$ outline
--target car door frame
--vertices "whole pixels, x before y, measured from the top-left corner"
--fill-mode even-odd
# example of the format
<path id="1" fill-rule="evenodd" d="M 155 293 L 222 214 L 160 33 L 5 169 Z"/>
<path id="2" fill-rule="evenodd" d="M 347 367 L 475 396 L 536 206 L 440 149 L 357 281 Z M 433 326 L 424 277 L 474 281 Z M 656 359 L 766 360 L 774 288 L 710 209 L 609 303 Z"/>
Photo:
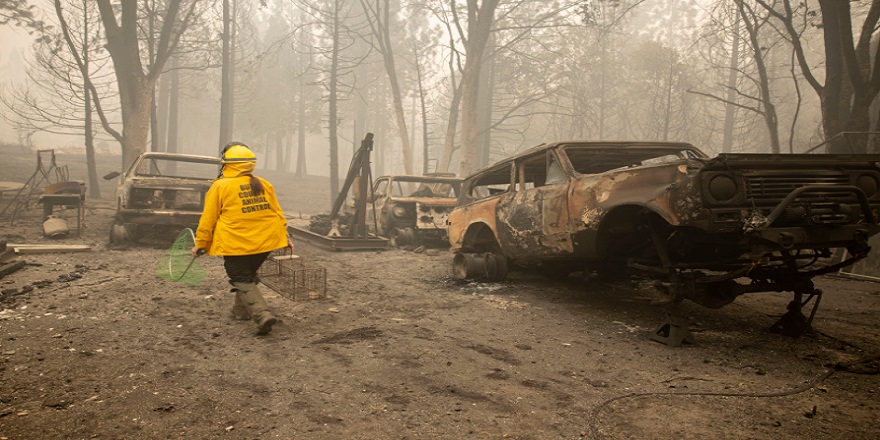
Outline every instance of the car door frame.
<path id="1" fill-rule="evenodd" d="M 555 151 L 551 150 L 544 150 L 515 160 L 515 183 L 512 196 L 499 201 L 497 209 L 497 233 L 507 250 L 507 254 L 514 258 L 529 258 L 562 254 L 569 254 L 573 251 L 568 220 L 568 194 L 571 178 Z M 562 172 L 562 179 L 557 182 L 545 183 L 548 172 L 553 163 L 557 164 Z M 535 167 L 536 159 L 543 162 L 539 169 Z"/>

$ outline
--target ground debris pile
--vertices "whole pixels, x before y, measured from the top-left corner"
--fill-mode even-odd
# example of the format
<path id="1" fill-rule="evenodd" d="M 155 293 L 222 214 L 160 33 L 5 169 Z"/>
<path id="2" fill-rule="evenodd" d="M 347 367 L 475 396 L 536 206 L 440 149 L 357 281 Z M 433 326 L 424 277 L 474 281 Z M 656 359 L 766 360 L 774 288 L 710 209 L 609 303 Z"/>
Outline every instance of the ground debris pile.
<path id="1" fill-rule="evenodd" d="M 309 230 L 320 235 L 329 235 L 332 228 L 330 214 L 318 214 L 311 217 L 309 225 Z M 338 232 L 342 236 L 350 236 L 350 225 L 352 222 L 353 214 L 349 213 L 345 213 L 338 216 L 337 221 Z"/>
<path id="2" fill-rule="evenodd" d="M 60 283 L 71 283 L 83 278 L 83 275 L 91 269 L 83 264 L 76 264 L 73 271 L 63 274 L 57 276 L 55 280 L 49 279 L 42 279 L 34 281 L 20 287 L 5 287 L 0 290 L 0 306 L 8 308 L 16 307 L 20 300 L 24 298 L 24 295 L 32 292 L 38 289 L 42 289 L 50 286 L 57 282 Z M 43 265 L 38 263 L 30 263 L 31 266 L 39 267 Z M 6 286 L 12 286 L 8 282 Z M 99 267 L 103 269 L 105 265 Z"/>

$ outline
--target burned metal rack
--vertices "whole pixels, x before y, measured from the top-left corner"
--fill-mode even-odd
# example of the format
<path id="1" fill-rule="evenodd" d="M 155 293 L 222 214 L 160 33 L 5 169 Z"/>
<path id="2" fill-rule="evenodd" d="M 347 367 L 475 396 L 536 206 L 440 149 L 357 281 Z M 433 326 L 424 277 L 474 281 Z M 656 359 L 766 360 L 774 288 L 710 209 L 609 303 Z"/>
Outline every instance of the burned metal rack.
<path id="1" fill-rule="evenodd" d="M 367 214 L 368 192 L 371 187 L 371 174 L 370 157 L 373 147 L 373 133 L 367 133 L 361 144 L 360 148 L 355 152 L 347 175 L 341 190 L 335 199 L 329 216 L 330 224 L 330 231 L 324 235 L 293 226 L 288 227 L 289 234 L 297 238 L 328 250 L 341 251 L 383 250 L 388 248 L 388 239 L 370 233 L 366 221 Z M 349 190 L 353 190 L 355 207 L 351 222 L 344 235 L 340 230 L 340 212 L 349 194 Z"/>
<path id="2" fill-rule="evenodd" d="M 288 299 L 295 301 L 311 300 L 325 298 L 327 290 L 327 274 L 325 268 L 314 263 L 305 262 L 301 257 L 280 251 L 275 251 L 267 259 L 261 267 L 258 274 L 260 282 Z"/>
<path id="3" fill-rule="evenodd" d="M 15 224 L 16 218 L 30 208 L 30 203 L 32 198 L 38 191 L 42 191 L 44 183 L 49 184 L 54 182 L 56 184 L 67 181 L 69 177 L 67 166 L 57 166 L 55 151 L 51 150 L 37 150 L 37 154 L 36 169 L 25 184 L 21 187 L 11 201 L 0 212 L 0 216 L 3 216 L 9 208 L 13 208 L 12 211 L 11 224 Z M 48 162 L 48 168 L 44 166 L 44 162 Z"/>

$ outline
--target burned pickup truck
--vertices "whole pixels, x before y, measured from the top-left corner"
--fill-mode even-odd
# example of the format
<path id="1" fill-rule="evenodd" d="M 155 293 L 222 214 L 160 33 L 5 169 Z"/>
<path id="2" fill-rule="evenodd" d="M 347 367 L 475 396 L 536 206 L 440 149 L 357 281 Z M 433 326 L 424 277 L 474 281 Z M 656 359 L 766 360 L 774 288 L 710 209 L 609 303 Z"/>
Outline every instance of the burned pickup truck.
<path id="1" fill-rule="evenodd" d="M 373 185 L 372 202 L 376 213 L 377 235 L 388 237 L 394 246 L 418 245 L 428 241 L 446 242 L 447 216 L 455 205 L 459 194 L 462 179 L 443 174 L 418 176 L 406 175 L 390 175 L 377 178 Z M 373 214 L 368 214 L 371 220 Z"/>
<path id="2" fill-rule="evenodd" d="M 690 144 L 655 142 L 575 142 L 544 144 L 474 174 L 465 180 L 456 208 L 450 215 L 448 233 L 454 257 L 453 270 L 457 278 L 503 279 L 511 266 L 535 266 L 546 272 L 562 275 L 578 271 L 616 279 L 637 274 L 654 276 L 669 303 L 676 304 L 685 298 L 711 308 L 722 307 L 747 292 L 790 291 L 795 293 L 787 315 L 775 325 L 785 332 L 797 334 L 810 326 L 801 311 L 804 304 L 822 293 L 812 285 L 812 277 L 836 271 L 866 256 L 869 249 L 868 238 L 880 231 L 880 155 L 806 155 L 722 154 L 711 159 Z M 832 257 L 835 249 L 846 249 L 845 258 L 836 262 Z"/>
<path id="3" fill-rule="evenodd" d="M 218 174 L 220 163 L 219 158 L 215 157 L 170 153 L 148 152 L 140 155 L 120 178 L 116 193 L 116 213 L 110 232 L 110 241 L 115 244 L 133 243 L 145 238 L 169 239 L 175 236 L 186 227 L 196 229 L 204 204 L 205 194 Z M 120 174 L 113 173 L 104 178 L 112 178 Z"/>

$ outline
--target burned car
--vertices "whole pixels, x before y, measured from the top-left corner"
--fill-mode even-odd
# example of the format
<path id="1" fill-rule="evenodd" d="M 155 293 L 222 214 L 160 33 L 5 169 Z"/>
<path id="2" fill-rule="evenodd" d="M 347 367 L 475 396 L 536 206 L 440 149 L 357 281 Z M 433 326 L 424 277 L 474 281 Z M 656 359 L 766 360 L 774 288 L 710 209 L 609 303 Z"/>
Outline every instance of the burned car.
<path id="1" fill-rule="evenodd" d="M 685 298 L 712 308 L 724 306 L 746 292 L 790 291 L 795 293 L 787 314 L 775 325 L 785 332 L 798 333 L 810 325 L 801 312 L 804 303 L 821 294 L 811 281 L 814 276 L 834 272 L 866 256 L 869 249 L 868 238 L 880 231 L 880 155 L 822 155 L 722 154 L 712 159 L 690 144 L 658 142 L 571 142 L 544 144 L 466 177 L 456 208 L 450 215 L 448 231 L 456 278 L 503 279 L 511 266 L 533 266 L 558 276 L 577 271 L 614 278 L 639 274 L 655 276 L 667 303 L 676 304 Z M 832 259 L 835 249 L 847 249 L 842 261 Z"/>
<path id="2" fill-rule="evenodd" d="M 166 239 L 175 237 L 184 228 L 196 228 L 204 206 L 205 195 L 220 170 L 220 160 L 216 157 L 169 153 L 149 152 L 140 155 L 120 178 L 116 193 L 117 209 L 110 233 L 111 242 L 117 244 L 135 242 L 144 238 Z"/>
<path id="3" fill-rule="evenodd" d="M 375 211 L 375 219 L 377 223 L 377 235 L 388 237 L 393 246 L 417 245 L 427 242 L 446 242 L 447 238 L 446 230 L 448 214 L 455 205 L 460 191 L 462 179 L 454 177 L 451 173 L 419 176 L 405 175 L 395 175 L 383 176 L 376 179 L 373 186 L 372 201 Z M 373 219 L 372 214 L 368 214 L 368 218 Z"/>

